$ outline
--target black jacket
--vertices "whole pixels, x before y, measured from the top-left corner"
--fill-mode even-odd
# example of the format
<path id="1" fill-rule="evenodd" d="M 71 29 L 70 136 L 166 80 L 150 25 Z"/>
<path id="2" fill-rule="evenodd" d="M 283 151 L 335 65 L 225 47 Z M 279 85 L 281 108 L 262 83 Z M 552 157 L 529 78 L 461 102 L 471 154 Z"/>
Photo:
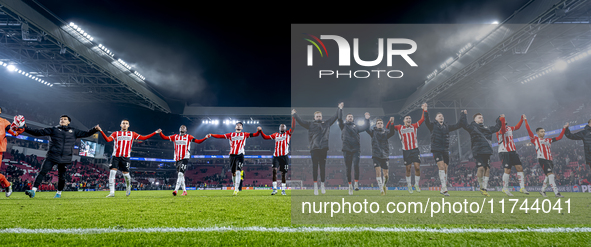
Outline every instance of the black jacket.
<path id="1" fill-rule="evenodd" d="M 586 163 L 591 163 L 591 127 L 587 124 L 584 129 L 576 133 L 572 134 L 568 128 L 567 128 L 565 132 L 565 136 L 570 139 L 575 140 L 582 140 L 584 144 L 584 151 L 585 155 Z"/>
<path id="2" fill-rule="evenodd" d="M 35 136 L 50 136 L 49 145 L 49 149 L 46 156 L 46 159 L 58 163 L 71 163 L 74 148 L 77 138 L 82 138 L 91 136 L 99 130 L 93 128 L 88 131 L 83 131 L 72 128 L 69 126 L 57 126 L 53 127 L 40 129 L 32 129 L 25 126 L 25 132 Z"/>
<path id="3" fill-rule="evenodd" d="M 328 142 L 329 138 L 330 128 L 336 120 L 338 116 L 338 109 L 336 114 L 325 121 L 305 121 L 300 118 L 296 113 L 294 116 L 296 120 L 303 128 L 308 129 L 309 147 L 310 151 L 315 150 L 319 150 L 324 149 L 328 150 L 329 146 Z"/>
<path id="4" fill-rule="evenodd" d="M 366 130 L 369 135 L 370 135 L 372 144 L 372 158 L 386 159 L 387 161 L 389 158 L 389 144 L 388 139 L 394 135 L 395 131 L 394 124 L 387 123 L 385 127 L 389 128 L 385 128 L 379 129 L 375 126 Z M 369 121 L 367 118 L 365 124 L 369 127 Z"/>
<path id="5" fill-rule="evenodd" d="M 492 137 L 495 133 L 504 128 L 504 118 L 501 122 L 500 116 L 496 120 L 496 125 L 492 126 L 486 126 L 483 124 L 478 124 L 473 121 L 472 123 L 468 124 L 464 113 L 461 114 L 464 115 L 462 126 L 470 134 L 471 138 L 471 150 L 473 156 L 484 154 L 493 155 L 492 142 Z"/>
<path id="6" fill-rule="evenodd" d="M 427 111 L 424 111 L 425 124 L 431 132 L 431 152 L 449 152 L 449 133 L 458 129 L 462 127 L 462 121 L 465 121 L 466 117 L 466 114 L 461 114 L 461 117 L 458 123 L 452 125 L 448 125 L 444 122 L 445 123 L 441 124 L 437 121 L 433 122 L 430 120 L 429 115 Z"/>
<path id="7" fill-rule="evenodd" d="M 343 122 L 343 112 L 341 108 L 339 111 L 338 124 L 341 131 L 341 138 L 343 142 L 342 149 L 343 152 L 360 152 L 360 137 L 359 133 L 366 131 L 369 127 L 367 123 L 362 126 L 358 126 L 353 122 Z"/>

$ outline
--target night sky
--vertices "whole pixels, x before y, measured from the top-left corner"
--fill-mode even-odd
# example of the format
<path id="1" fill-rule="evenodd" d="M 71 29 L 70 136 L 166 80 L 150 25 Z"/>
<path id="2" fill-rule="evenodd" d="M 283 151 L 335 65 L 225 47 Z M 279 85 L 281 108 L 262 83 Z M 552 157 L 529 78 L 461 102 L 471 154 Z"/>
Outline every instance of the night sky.
<path id="1" fill-rule="evenodd" d="M 187 1 L 125 1 L 103 0 L 92 1 L 60 0 L 38 0 L 41 4 L 67 22 L 74 22 L 144 75 L 152 89 L 161 95 L 176 112 L 185 104 L 232 107 L 248 106 L 253 107 L 290 107 L 290 45 L 288 37 L 290 23 L 468 23 L 480 24 L 503 20 L 528 1 L 428 1 L 396 3 L 364 3 L 362 8 L 347 4 L 320 5 L 320 3 L 292 2 L 288 8 L 276 3 L 272 5 L 264 4 L 224 2 L 202 5 L 189 5 Z"/>

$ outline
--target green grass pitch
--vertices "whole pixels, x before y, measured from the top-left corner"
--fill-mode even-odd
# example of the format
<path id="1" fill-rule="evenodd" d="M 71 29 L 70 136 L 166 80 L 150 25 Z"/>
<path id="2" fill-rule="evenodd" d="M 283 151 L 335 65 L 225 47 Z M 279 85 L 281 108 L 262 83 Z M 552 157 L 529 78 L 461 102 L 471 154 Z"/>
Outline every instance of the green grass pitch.
<path id="1" fill-rule="evenodd" d="M 172 196 L 172 191 L 135 191 L 127 198 L 124 192 L 117 192 L 115 198 L 104 198 L 109 192 L 64 192 L 61 199 L 53 199 L 54 193 L 48 192 L 38 193 L 32 200 L 21 192 L 15 193 L 9 198 L 0 198 L 0 231 L 14 228 L 35 229 L 87 229 L 91 228 L 106 229 L 169 228 L 201 228 L 224 227 L 240 228 L 257 227 L 273 228 L 332 227 L 375 227 L 466 228 L 506 228 L 591 227 L 591 224 L 531 225 L 357 225 L 291 225 L 291 191 L 287 196 L 270 196 L 270 191 L 243 191 L 237 196 L 232 196 L 232 191 L 189 191 L 188 197 Z M 351 245 L 355 246 L 400 245 L 412 246 L 433 245 L 472 246 L 476 245 L 551 246 L 591 246 L 591 233 L 585 232 L 558 233 L 528 232 L 513 233 L 503 232 L 487 233 L 387 232 L 362 231 L 308 232 L 301 231 L 291 232 L 241 230 L 222 230 L 202 232 L 117 232 L 78 234 L 54 233 L 0 233 L 0 245 L 8 246 L 154 246 L 187 244 L 201 246 L 332 246 Z M 564 193 L 565 197 L 576 199 L 582 202 L 575 210 L 591 212 L 590 195 L 585 193 Z M 401 191 L 389 191 L 388 197 L 408 198 L 414 196 L 440 198 L 438 192 L 424 191 L 419 195 Z M 478 197 L 478 192 L 453 192 L 452 196 Z M 500 192 L 493 192 L 491 197 L 502 199 Z M 355 195 L 364 195 L 376 191 L 360 191 Z M 329 191 L 328 193 L 336 193 L 345 195 L 347 191 Z"/>

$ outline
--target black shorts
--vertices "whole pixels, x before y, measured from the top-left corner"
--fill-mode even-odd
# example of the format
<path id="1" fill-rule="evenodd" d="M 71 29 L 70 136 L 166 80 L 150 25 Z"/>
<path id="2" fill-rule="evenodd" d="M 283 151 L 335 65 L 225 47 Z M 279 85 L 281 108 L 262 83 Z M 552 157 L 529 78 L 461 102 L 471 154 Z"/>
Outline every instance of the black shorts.
<path id="1" fill-rule="evenodd" d="M 374 167 L 381 167 L 383 169 L 389 169 L 389 161 L 387 159 L 373 158 Z"/>
<path id="2" fill-rule="evenodd" d="M 288 171 L 289 159 L 287 155 L 283 156 L 281 156 L 275 157 L 274 155 L 272 163 L 272 168 L 279 168 L 280 171 L 285 173 Z"/>
<path id="3" fill-rule="evenodd" d="M 490 162 L 490 154 L 480 154 L 473 157 L 475 158 L 477 167 L 480 167 L 489 168 Z"/>
<path id="4" fill-rule="evenodd" d="M 434 151 L 433 154 L 433 158 L 434 158 L 436 162 L 443 161 L 444 163 L 449 165 L 449 153 L 447 152 Z"/>
<path id="5" fill-rule="evenodd" d="M 189 160 L 190 159 L 181 159 L 183 160 L 176 161 L 175 165 L 176 167 L 177 172 L 185 173 Z"/>
<path id="6" fill-rule="evenodd" d="M 230 157 L 230 162 L 232 174 L 233 174 L 238 170 L 242 171 L 241 170 L 244 162 L 244 154 L 235 155 L 231 154 Z"/>
<path id="7" fill-rule="evenodd" d="M 518 155 L 515 150 L 510 152 L 501 152 L 499 153 L 499 157 L 502 163 L 503 167 L 507 169 L 511 169 L 514 166 L 518 165 L 522 165 L 522 164 Z"/>
<path id="8" fill-rule="evenodd" d="M 554 165 L 552 160 L 541 159 L 539 158 L 538 160 L 541 167 L 544 173 L 547 175 L 550 173 L 553 173 L 553 167 Z"/>
<path id="9" fill-rule="evenodd" d="M 403 156 L 404 164 L 408 166 L 416 162 L 416 163 L 420 163 L 420 152 L 418 148 L 417 149 L 407 150 L 403 150 Z"/>
<path id="10" fill-rule="evenodd" d="M 121 157 L 112 157 L 112 161 L 110 165 L 109 169 L 117 169 L 123 172 L 129 172 L 130 164 L 130 160 L 129 158 Z"/>

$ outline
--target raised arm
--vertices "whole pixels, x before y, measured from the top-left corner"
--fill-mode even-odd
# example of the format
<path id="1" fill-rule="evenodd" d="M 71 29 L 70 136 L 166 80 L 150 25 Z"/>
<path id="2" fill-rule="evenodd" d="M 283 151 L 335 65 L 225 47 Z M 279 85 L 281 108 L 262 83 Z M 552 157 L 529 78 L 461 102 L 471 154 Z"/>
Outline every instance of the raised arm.
<path id="1" fill-rule="evenodd" d="M 111 136 L 106 136 L 104 132 L 101 130 L 100 131 L 100 132 L 103 138 L 106 142 L 111 142 L 115 139 Z"/>
<path id="2" fill-rule="evenodd" d="M 343 119 L 342 113 L 342 109 L 339 109 L 338 112 L 338 116 L 337 120 L 339 128 L 340 128 L 342 131 L 344 127 L 344 123 L 342 117 Z"/>
<path id="3" fill-rule="evenodd" d="M 301 119 L 297 113 L 295 113 L 295 109 L 293 115 L 293 116 L 300 125 L 306 129 L 309 129 L 310 125 L 310 122 L 309 121 L 305 121 Z"/>
<path id="4" fill-rule="evenodd" d="M 425 112 L 427 111 L 423 111 L 421 118 L 421 119 L 414 124 L 415 126 L 415 128 L 417 128 L 424 122 L 425 118 Z"/>
<path id="5" fill-rule="evenodd" d="M 273 135 L 268 135 L 264 134 L 261 130 L 260 133 L 263 139 L 270 140 L 268 139 L 273 139 L 272 136 Z"/>
<path id="6" fill-rule="evenodd" d="M 335 124 L 333 123 L 337 120 L 339 113 L 339 111 L 343 109 L 341 108 L 339 108 L 335 114 L 336 115 L 334 115 L 326 121 L 329 125 Z"/>
<path id="7" fill-rule="evenodd" d="M 53 128 L 34 129 L 32 129 L 26 126 L 25 127 L 24 133 L 25 132 L 34 136 L 44 136 L 51 135 L 53 132 Z"/>
<path id="8" fill-rule="evenodd" d="M 576 133 L 573 134 L 568 127 L 565 131 L 565 135 L 568 139 L 575 140 L 583 140 L 584 138 L 584 131 L 580 131 Z"/>
<path id="9" fill-rule="evenodd" d="M 248 135 L 245 135 L 246 137 L 247 138 L 259 136 L 262 131 L 258 131 L 254 133 L 245 133 Z"/>
<path id="10" fill-rule="evenodd" d="M 99 131 L 99 127 L 98 125 L 93 128 L 87 131 L 83 131 L 75 129 L 75 134 L 76 138 L 82 138 L 89 137 L 98 132 Z"/>
<path id="11" fill-rule="evenodd" d="M 513 127 L 513 130 L 517 130 L 520 129 L 521 126 L 523 122 L 524 118 L 525 115 L 522 115 L 519 122 Z"/>
<path id="12" fill-rule="evenodd" d="M 226 133 L 228 134 L 210 134 L 211 137 L 218 138 L 222 138 L 227 139 L 231 133 Z"/>
<path id="13" fill-rule="evenodd" d="M 169 136 L 165 136 L 161 131 L 159 134 L 161 138 L 161 139 L 165 140 L 169 140 L 170 141 L 172 136 L 174 135 Z"/>
<path id="14" fill-rule="evenodd" d="M 296 124 L 295 119 L 293 116 L 292 118 L 290 131 L 289 129 L 288 132 L 289 134 L 293 133 L 294 129 L 295 131 Z"/>
<path id="15" fill-rule="evenodd" d="M 470 132 L 469 128 L 468 127 L 466 113 L 467 115 L 466 110 L 462 110 L 460 115 L 461 115 L 460 119 L 459 120 L 456 124 L 448 126 L 448 128 L 449 132 L 462 128 L 462 127 L 469 132 Z"/>
<path id="16" fill-rule="evenodd" d="M 136 133 L 137 137 L 136 139 L 142 140 L 146 140 L 150 138 L 156 134 L 158 132 L 154 132 L 148 135 L 142 136 L 144 135 L 140 135 Z"/>
<path id="17" fill-rule="evenodd" d="M 568 129 L 569 125 L 570 124 L 566 123 L 563 128 L 561 132 L 558 137 L 552 138 L 552 142 L 555 142 L 561 139 L 562 139 L 563 135 L 564 136 L 566 129 Z"/>
<path id="18" fill-rule="evenodd" d="M 529 125 L 527 119 L 524 119 L 525 125 L 528 132 L 528 134 L 531 140 L 532 139 L 535 137 L 532 131 L 531 130 Z"/>
<path id="19" fill-rule="evenodd" d="M 203 143 L 207 138 L 208 140 L 208 136 L 206 136 L 202 139 L 197 139 L 193 137 L 192 141 L 198 144 Z M 160 133 L 161 135 L 162 137 L 162 133 Z"/>
<path id="20" fill-rule="evenodd" d="M 433 130 L 433 126 L 434 126 L 429 117 L 428 111 L 424 111 L 424 117 L 425 123 L 428 129 L 431 131 Z"/>
<path id="21" fill-rule="evenodd" d="M 373 137 L 373 130 L 371 128 L 369 119 L 369 115 L 370 114 L 366 113 L 365 125 L 369 126 L 368 127 L 366 130 L 367 133 L 372 137 Z"/>
<path id="22" fill-rule="evenodd" d="M 492 126 L 489 127 L 492 133 L 493 132 L 498 132 L 500 130 L 506 130 L 505 125 L 505 118 L 503 113 L 501 116 L 496 119 L 496 125 Z"/>
<path id="23" fill-rule="evenodd" d="M 394 136 L 394 135 L 396 131 L 396 127 L 393 122 L 394 121 L 394 117 L 391 117 L 387 125 L 387 127 L 389 131 L 388 135 L 387 133 L 387 138 L 389 138 L 393 136 Z"/>

